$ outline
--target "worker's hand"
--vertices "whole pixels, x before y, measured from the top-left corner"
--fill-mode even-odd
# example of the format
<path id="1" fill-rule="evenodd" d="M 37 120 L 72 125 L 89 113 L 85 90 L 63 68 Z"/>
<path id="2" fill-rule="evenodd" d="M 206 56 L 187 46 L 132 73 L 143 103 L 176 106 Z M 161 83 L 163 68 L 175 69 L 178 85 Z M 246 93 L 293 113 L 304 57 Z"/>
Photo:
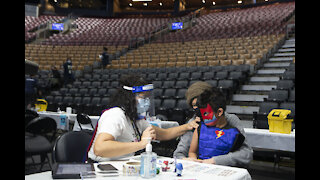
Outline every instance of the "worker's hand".
<path id="1" fill-rule="evenodd" d="M 197 129 L 201 120 L 199 117 L 196 117 L 195 120 L 192 121 L 187 124 L 187 128 L 188 130 L 192 130 L 194 127 L 196 130 L 196 127 Z"/>
<path id="2" fill-rule="evenodd" d="M 151 126 L 150 126 L 146 128 L 142 135 L 141 140 L 141 141 L 145 147 L 147 145 L 149 141 L 148 139 L 155 140 L 156 138 L 156 134 L 155 129 Z"/>
<path id="3" fill-rule="evenodd" d="M 200 160 L 201 163 L 211 164 L 215 164 L 214 158 L 212 158 L 208 159 Z"/>

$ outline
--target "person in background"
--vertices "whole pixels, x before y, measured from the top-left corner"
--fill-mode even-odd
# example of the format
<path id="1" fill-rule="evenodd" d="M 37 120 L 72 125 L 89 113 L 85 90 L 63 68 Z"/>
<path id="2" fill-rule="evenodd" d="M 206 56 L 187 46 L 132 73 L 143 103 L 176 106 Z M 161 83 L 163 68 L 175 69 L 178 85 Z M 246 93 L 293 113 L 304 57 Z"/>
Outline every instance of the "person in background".
<path id="1" fill-rule="evenodd" d="M 245 133 L 241 124 L 240 120 L 236 115 L 225 112 L 226 104 L 224 95 L 217 89 L 205 82 L 200 81 L 191 85 L 186 92 L 187 104 L 196 111 L 195 115 L 189 121 L 193 119 L 201 119 L 200 128 L 198 128 L 193 132 L 191 131 L 186 133 L 182 136 L 177 148 L 174 152 L 174 157 L 181 159 L 194 161 L 203 163 L 207 163 L 221 165 L 243 167 L 247 167 L 252 159 L 253 151 L 251 147 L 247 143 L 245 139 Z M 226 150 L 222 152 L 216 149 L 218 142 L 215 144 L 214 140 L 222 140 L 230 130 L 234 140 L 220 148 Z M 204 151 L 203 148 L 205 141 L 209 141 L 211 151 Z M 200 131 L 201 142 L 198 147 L 198 136 Z M 209 113 L 211 116 L 207 117 Z M 204 122 L 207 121 L 207 124 Z"/>
<path id="2" fill-rule="evenodd" d="M 88 162 L 97 162 L 123 158 L 124 157 L 133 156 L 137 152 L 145 148 L 149 140 L 149 139 L 168 140 L 175 138 L 194 128 L 199 127 L 196 120 L 186 124 L 176 127 L 165 129 L 150 125 L 146 119 L 152 111 L 153 105 L 153 98 L 152 94 L 153 86 L 140 76 L 131 74 L 133 75 L 123 75 L 119 82 L 119 87 L 116 93 L 111 96 L 110 103 L 107 109 L 102 114 L 99 119 L 91 142 L 88 149 Z"/>
<path id="3" fill-rule="evenodd" d="M 66 61 L 63 65 L 64 71 L 64 83 L 65 85 L 71 83 L 73 83 L 74 79 L 74 76 L 72 70 L 72 62 L 70 57 L 68 57 Z"/>
<path id="4" fill-rule="evenodd" d="M 109 61 L 109 55 L 107 51 L 108 51 L 107 47 L 103 47 L 103 51 L 101 55 L 99 55 L 100 60 L 101 59 L 102 66 L 103 70 L 110 62 Z"/>

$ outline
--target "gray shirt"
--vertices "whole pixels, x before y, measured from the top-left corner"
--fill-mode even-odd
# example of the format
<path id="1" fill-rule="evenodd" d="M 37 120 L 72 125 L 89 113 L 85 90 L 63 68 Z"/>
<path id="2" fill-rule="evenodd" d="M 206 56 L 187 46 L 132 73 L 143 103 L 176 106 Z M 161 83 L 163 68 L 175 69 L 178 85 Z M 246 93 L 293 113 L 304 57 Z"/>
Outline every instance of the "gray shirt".
<path id="1" fill-rule="evenodd" d="M 242 145 L 238 150 L 233 152 L 229 152 L 228 154 L 217 156 L 214 157 L 215 164 L 220 165 L 233 166 L 242 167 L 246 167 L 250 162 L 253 158 L 253 151 L 251 147 L 247 144 L 247 140 L 245 139 Z M 178 159 L 181 159 L 189 156 L 188 155 L 188 154 L 193 134 L 193 131 L 189 131 L 180 137 L 180 141 L 177 146 L 177 148 L 172 155 Z M 246 137 L 244 130 L 241 124 L 240 120 L 237 116 L 233 114 L 229 114 L 225 112 L 225 117 L 227 121 L 227 125 L 223 128 L 230 128 L 234 127 L 236 128 Z M 195 117 L 193 117 L 187 122 L 189 122 L 193 121 Z"/>

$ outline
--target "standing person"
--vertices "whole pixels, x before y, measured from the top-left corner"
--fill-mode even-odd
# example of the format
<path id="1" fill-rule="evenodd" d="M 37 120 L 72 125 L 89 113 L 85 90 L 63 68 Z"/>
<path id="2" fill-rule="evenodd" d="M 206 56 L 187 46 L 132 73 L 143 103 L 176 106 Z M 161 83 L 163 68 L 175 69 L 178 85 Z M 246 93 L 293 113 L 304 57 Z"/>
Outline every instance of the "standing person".
<path id="1" fill-rule="evenodd" d="M 64 83 L 65 85 L 73 82 L 74 80 L 74 78 L 72 70 L 72 62 L 70 57 L 68 57 L 66 61 L 63 65 L 64 71 Z"/>
<path id="2" fill-rule="evenodd" d="M 165 129 L 150 125 L 146 119 L 149 116 L 153 116 L 154 110 L 153 96 L 152 95 L 153 85 L 149 83 L 140 76 L 136 75 L 123 75 L 119 82 L 120 86 L 115 94 L 113 94 L 110 100 L 110 104 L 108 109 L 104 111 L 99 120 L 94 134 L 88 150 L 88 161 L 106 161 L 134 155 L 138 151 L 144 149 L 148 143 L 148 139 L 169 140 L 177 137 L 194 128 L 198 127 L 198 125 L 195 121 L 176 127 Z"/>
<path id="3" fill-rule="evenodd" d="M 246 167 L 252 159 L 253 150 L 247 143 L 245 139 L 241 141 L 245 135 L 243 128 L 239 119 L 236 115 L 227 113 L 225 112 L 226 104 L 224 95 L 218 90 L 212 87 L 207 83 L 199 81 L 191 85 L 186 92 L 187 102 L 197 112 L 192 119 L 202 119 L 199 128 L 193 132 L 189 132 L 183 135 L 173 155 L 179 159 L 189 160 L 198 162 L 222 165 L 231 166 Z M 204 147 L 206 143 L 211 145 L 207 147 L 211 150 L 204 151 Z M 227 137 L 231 137 L 232 141 L 223 141 Z M 219 144 L 222 140 L 224 145 Z M 220 151 L 222 149 L 225 151 Z"/>
<path id="4" fill-rule="evenodd" d="M 109 55 L 107 51 L 108 51 L 107 47 L 103 47 L 103 51 L 101 55 L 99 55 L 100 60 L 101 59 L 102 66 L 103 70 L 109 63 Z"/>

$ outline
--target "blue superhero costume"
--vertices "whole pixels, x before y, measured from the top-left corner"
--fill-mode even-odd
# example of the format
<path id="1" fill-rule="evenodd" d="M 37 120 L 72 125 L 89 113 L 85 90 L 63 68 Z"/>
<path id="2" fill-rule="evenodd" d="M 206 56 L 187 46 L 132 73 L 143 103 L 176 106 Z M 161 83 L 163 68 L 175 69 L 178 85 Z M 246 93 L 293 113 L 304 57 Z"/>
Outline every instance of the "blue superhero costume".
<path id="1" fill-rule="evenodd" d="M 199 159 L 207 159 L 211 158 L 215 156 L 223 155 L 236 150 L 240 148 L 244 140 L 244 137 L 237 128 L 227 128 L 223 129 L 215 127 L 216 123 L 217 123 L 217 119 L 214 114 L 212 107 L 208 103 L 206 106 L 198 108 L 196 111 L 198 116 L 201 118 L 201 121 L 198 128 L 198 152 L 197 154 Z"/>
<path id="2" fill-rule="evenodd" d="M 200 128 L 200 134 L 198 130 L 198 138 L 199 136 L 198 145 L 198 158 L 201 159 L 207 159 L 211 158 L 215 156 L 223 155 L 236 150 L 240 147 L 244 140 L 244 137 L 237 128 L 223 129 L 218 128 L 214 126 L 206 126 L 203 121 L 202 123 L 201 121 Z"/>

